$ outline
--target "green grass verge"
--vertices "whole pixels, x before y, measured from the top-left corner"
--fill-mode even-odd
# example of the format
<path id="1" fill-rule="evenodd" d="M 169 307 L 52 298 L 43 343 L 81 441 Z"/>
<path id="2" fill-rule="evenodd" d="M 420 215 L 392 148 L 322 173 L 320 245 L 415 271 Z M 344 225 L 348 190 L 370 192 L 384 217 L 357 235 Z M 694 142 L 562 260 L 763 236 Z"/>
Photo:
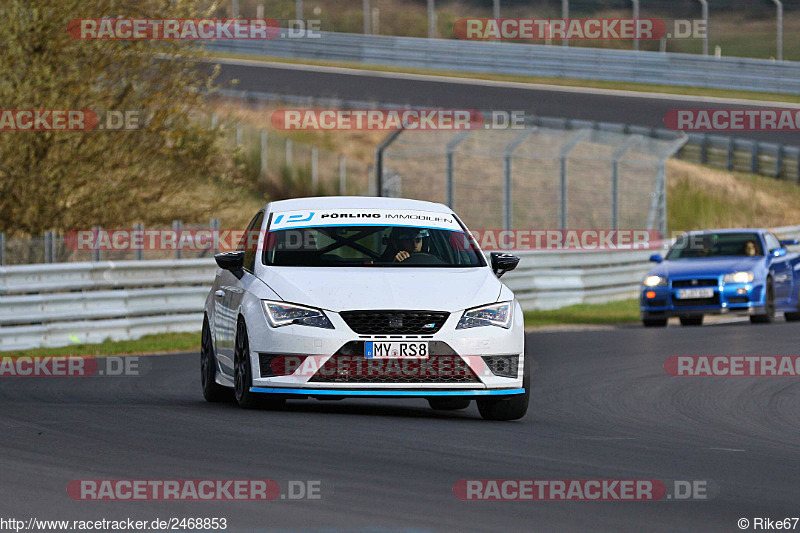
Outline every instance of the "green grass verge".
<path id="1" fill-rule="evenodd" d="M 525 327 L 533 327 L 566 324 L 610 324 L 636 322 L 640 319 L 638 299 L 631 299 L 622 301 L 610 302 L 603 304 L 580 304 L 553 310 L 524 311 Z"/>
<path id="2" fill-rule="evenodd" d="M 164 352 L 173 352 L 200 351 L 200 332 L 192 333 L 171 333 L 147 335 L 137 340 L 115 341 L 108 340 L 97 344 L 76 344 L 55 348 L 39 348 L 20 351 L 0 352 L 0 357 L 33 356 L 52 356 L 83 355 L 94 356 L 132 354 L 144 354 Z"/>
<path id="3" fill-rule="evenodd" d="M 289 58 L 219 53 L 214 53 L 213 57 L 275 62 L 280 63 L 347 68 L 361 70 L 442 76 L 482 80 L 516 82 L 520 83 L 603 89 L 653 93 L 741 99 L 785 103 L 800 103 L 800 95 L 779 94 L 717 89 L 685 87 L 662 85 L 595 80 L 573 79 L 550 77 L 544 77 L 451 71 L 445 70 L 390 66 L 339 61 L 325 61 L 300 58 Z"/>

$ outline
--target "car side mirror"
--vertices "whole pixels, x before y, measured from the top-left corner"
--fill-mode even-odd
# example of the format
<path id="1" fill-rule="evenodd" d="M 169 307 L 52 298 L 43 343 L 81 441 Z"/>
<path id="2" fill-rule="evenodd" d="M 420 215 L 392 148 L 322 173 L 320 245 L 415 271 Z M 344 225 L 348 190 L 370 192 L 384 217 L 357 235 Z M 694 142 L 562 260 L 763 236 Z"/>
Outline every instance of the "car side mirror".
<path id="1" fill-rule="evenodd" d="M 235 274 L 243 270 L 244 259 L 245 251 L 232 251 L 230 252 L 225 252 L 219 253 L 214 256 L 217 264 L 222 269 L 227 270 Z"/>
<path id="2" fill-rule="evenodd" d="M 654 254 L 650 256 L 649 261 L 657 263 L 659 263 L 663 262 L 663 257 L 659 254 Z"/>
<path id="3" fill-rule="evenodd" d="M 493 252 L 490 254 L 491 262 L 491 266 L 496 276 L 499 278 L 507 272 L 515 269 L 520 261 L 520 257 L 512 254 L 497 252 Z"/>
<path id="4" fill-rule="evenodd" d="M 771 251 L 771 255 L 774 257 L 781 257 L 786 255 L 788 251 L 784 248 L 778 248 Z"/>
<path id="5" fill-rule="evenodd" d="M 786 240 L 781 240 L 779 241 L 782 247 L 783 246 L 798 245 L 800 242 L 798 239 L 784 239 Z"/>

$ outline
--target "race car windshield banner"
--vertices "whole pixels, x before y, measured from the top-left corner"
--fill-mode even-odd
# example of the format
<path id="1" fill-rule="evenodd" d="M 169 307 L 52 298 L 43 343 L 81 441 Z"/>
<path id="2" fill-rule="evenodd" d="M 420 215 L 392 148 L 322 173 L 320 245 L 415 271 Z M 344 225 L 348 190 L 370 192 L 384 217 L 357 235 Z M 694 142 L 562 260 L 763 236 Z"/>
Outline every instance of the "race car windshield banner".
<path id="1" fill-rule="evenodd" d="M 418 227 L 456 231 L 463 231 L 453 214 L 415 210 L 365 209 L 336 209 L 288 211 L 273 213 L 269 228 L 270 232 L 287 229 L 340 226 L 397 226 Z"/>

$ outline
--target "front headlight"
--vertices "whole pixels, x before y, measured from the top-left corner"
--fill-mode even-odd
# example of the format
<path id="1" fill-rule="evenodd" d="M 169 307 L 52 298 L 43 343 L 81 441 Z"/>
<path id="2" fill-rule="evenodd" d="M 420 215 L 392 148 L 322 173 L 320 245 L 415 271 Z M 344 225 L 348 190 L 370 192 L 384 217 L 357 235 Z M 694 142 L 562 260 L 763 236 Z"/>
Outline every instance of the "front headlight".
<path id="1" fill-rule="evenodd" d="M 505 302 L 501 303 L 488 305 L 465 311 L 458 324 L 455 329 L 465 329 L 484 326 L 497 326 L 507 329 L 511 327 L 512 311 L 512 302 Z"/>
<path id="2" fill-rule="evenodd" d="M 333 325 L 322 310 L 302 306 L 298 305 L 264 300 L 263 303 L 265 311 L 269 324 L 275 328 L 292 324 L 309 326 L 330 329 L 334 329 Z"/>
<path id="3" fill-rule="evenodd" d="M 727 274 L 723 277 L 723 282 L 728 283 L 748 283 L 754 281 L 754 276 L 753 272 L 749 271 L 741 271 Z"/>
<path id="4" fill-rule="evenodd" d="M 667 278 L 665 277 L 654 275 L 652 275 L 645 278 L 643 284 L 648 287 L 665 286 L 667 285 Z"/>

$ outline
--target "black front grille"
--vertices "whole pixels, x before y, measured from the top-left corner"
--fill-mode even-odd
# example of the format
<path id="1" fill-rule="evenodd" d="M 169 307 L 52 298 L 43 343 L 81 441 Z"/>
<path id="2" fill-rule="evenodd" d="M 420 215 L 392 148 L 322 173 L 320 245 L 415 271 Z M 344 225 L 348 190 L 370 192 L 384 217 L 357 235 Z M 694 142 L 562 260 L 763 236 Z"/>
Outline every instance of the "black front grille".
<path id="1" fill-rule="evenodd" d="M 672 304 L 676 307 L 701 306 L 706 306 L 717 305 L 720 303 L 719 294 L 715 294 L 713 297 L 709 298 L 685 299 L 674 299 Z"/>
<path id="2" fill-rule="evenodd" d="M 391 359 L 368 359 L 363 356 L 347 355 L 335 355 L 324 363 L 309 381 L 319 383 L 382 383 L 386 384 L 421 383 L 480 383 L 479 379 L 462 358 L 456 355 L 433 355 L 426 359 L 413 358 Z"/>
<path id="3" fill-rule="evenodd" d="M 688 279 L 684 280 L 672 280 L 672 288 L 699 287 L 713 287 L 717 286 L 719 282 L 718 279 Z"/>
<path id="4" fill-rule="evenodd" d="M 450 314 L 446 312 L 428 311 L 409 311 L 382 310 L 378 311 L 344 311 L 339 314 L 354 332 L 361 334 L 433 334 L 440 330 Z"/>

